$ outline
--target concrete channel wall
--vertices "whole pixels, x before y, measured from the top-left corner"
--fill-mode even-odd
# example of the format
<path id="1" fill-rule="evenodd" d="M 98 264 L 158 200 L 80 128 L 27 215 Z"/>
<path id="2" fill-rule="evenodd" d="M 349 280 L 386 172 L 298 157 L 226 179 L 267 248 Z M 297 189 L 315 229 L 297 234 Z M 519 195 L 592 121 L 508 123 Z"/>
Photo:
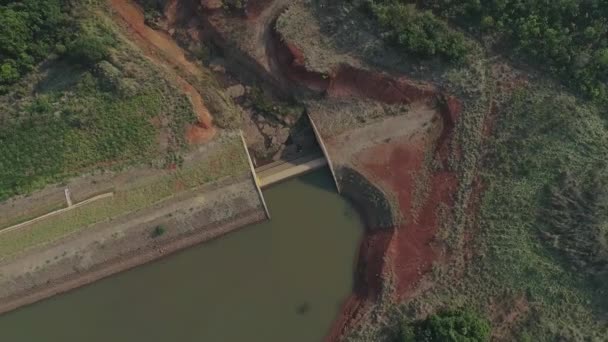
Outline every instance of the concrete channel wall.
<path id="1" fill-rule="evenodd" d="M 242 131 L 239 132 L 241 140 L 243 144 L 243 147 L 247 156 L 249 165 L 250 167 L 252 177 L 261 201 L 263 205 L 267 218 L 270 219 L 271 217 L 263 194 L 260 185 L 251 157 L 244 137 Z"/>
<path id="2" fill-rule="evenodd" d="M 324 155 L 331 172 L 332 176 L 334 180 L 337 191 L 340 195 L 341 191 L 340 186 L 337 178 L 335 170 L 327 149 L 323 141 L 323 139 L 314 122 L 311 116 L 308 113 L 308 117 L 312 127 L 315 135 Z"/>

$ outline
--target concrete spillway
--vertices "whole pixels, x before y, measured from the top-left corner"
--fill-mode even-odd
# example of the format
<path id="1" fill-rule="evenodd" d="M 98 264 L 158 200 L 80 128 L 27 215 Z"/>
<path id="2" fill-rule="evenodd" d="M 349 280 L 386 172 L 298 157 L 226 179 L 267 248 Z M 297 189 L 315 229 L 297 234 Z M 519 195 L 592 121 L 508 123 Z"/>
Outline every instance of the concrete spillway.
<path id="1" fill-rule="evenodd" d="M 260 186 L 264 188 L 277 183 L 318 169 L 327 166 L 327 160 L 321 155 L 313 154 L 290 161 L 282 161 L 264 166 L 256 169 L 256 173 Z"/>

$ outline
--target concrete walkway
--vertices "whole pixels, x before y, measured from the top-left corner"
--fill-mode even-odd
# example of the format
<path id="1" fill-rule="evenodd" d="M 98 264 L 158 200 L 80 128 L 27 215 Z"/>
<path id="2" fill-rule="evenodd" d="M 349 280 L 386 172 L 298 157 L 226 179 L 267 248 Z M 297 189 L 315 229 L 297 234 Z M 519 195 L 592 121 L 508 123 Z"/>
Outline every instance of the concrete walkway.
<path id="1" fill-rule="evenodd" d="M 281 161 L 269 164 L 256 169 L 256 173 L 261 187 L 264 188 L 277 183 L 321 168 L 327 165 L 326 159 L 321 155 L 317 154 L 313 154 L 290 161 Z"/>

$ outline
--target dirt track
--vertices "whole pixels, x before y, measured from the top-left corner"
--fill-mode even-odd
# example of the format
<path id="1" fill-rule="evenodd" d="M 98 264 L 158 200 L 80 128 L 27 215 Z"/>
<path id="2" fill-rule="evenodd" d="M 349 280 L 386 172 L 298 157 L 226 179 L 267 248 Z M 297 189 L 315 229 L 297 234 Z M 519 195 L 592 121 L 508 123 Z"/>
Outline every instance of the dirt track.
<path id="1" fill-rule="evenodd" d="M 201 72 L 198 66 L 188 60 L 183 50 L 167 34 L 152 29 L 146 25 L 143 12 L 139 7 L 128 0 L 109 0 L 112 8 L 121 20 L 123 25 L 128 31 L 132 39 L 146 54 L 152 60 L 172 73 L 180 87 L 188 96 L 198 117 L 198 123 L 187 128 L 186 137 L 190 144 L 200 144 L 209 141 L 215 136 L 216 130 L 212 123 L 212 117 L 199 92 L 187 81 L 172 69 L 176 68 L 196 77 Z"/>

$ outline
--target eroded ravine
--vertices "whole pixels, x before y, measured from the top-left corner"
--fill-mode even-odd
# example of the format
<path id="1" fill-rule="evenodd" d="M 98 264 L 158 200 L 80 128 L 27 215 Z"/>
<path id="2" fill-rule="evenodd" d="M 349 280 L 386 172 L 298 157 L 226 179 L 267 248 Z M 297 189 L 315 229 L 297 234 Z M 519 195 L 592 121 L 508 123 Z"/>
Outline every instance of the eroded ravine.
<path id="1" fill-rule="evenodd" d="M 171 37 L 163 32 L 154 30 L 145 24 L 143 11 L 130 1 L 120 0 L 110 0 L 110 4 L 125 28 L 127 28 L 130 38 L 143 50 L 147 57 L 157 64 L 162 66 L 174 76 L 177 83 L 188 97 L 198 118 L 198 123 L 188 126 L 185 133 L 190 144 L 199 144 L 209 141 L 214 137 L 216 130 L 212 122 L 212 117 L 199 91 L 181 75 L 173 70 L 176 68 L 195 77 L 199 75 L 201 71 L 199 66 L 188 60 L 185 53 Z"/>

